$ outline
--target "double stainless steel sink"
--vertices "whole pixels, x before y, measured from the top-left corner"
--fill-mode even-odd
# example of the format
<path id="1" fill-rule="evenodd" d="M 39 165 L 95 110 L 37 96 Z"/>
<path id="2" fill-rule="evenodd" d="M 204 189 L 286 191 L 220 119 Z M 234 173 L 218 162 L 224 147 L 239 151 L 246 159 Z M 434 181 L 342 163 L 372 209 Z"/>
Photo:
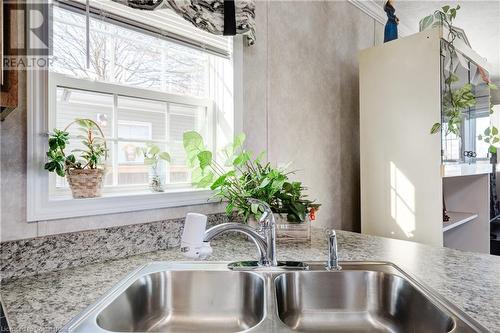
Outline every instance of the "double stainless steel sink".
<path id="1" fill-rule="evenodd" d="M 117 332 L 198 332 L 202 333 L 265 332 L 382 332 L 434 333 L 489 332 L 485 328 L 475 322 L 464 313 L 392 264 L 372 262 L 342 262 L 342 271 L 326 271 L 323 263 L 309 262 L 307 270 L 258 269 L 251 271 L 230 271 L 225 263 L 152 263 L 142 267 L 132 273 L 99 300 L 64 327 L 61 332 L 86 332 L 90 333 Z"/>

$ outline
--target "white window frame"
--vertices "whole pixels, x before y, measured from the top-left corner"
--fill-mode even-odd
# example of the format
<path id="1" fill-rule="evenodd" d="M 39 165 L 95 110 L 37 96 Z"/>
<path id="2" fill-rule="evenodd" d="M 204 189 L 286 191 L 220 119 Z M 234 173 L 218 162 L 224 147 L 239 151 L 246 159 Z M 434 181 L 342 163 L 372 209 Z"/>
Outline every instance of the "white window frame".
<path id="1" fill-rule="evenodd" d="M 162 193 L 152 193 L 146 190 L 140 193 L 125 193 L 88 199 L 54 198 L 49 198 L 49 173 L 43 168 L 46 161 L 46 152 L 48 148 L 47 139 L 49 120 L 49 107 L 56 95 L 49 93 L 49 85 L 53 77 L 49 70 L 27 69 L 27 114 L 28 122 L 27 145 L 27 221 L 31 222 L 97 215 L 196 205 L 217 202 L 213 198 L 213 192 L 205 189 L 185 188 L 172 188 Z M 224 110 L 220 110 L 221 106 L 213 108 L 213 120 L 211 138 L 213 142 L 213 149 L 217 150 L 226 144 L 227 140 L 242 130 L 242 44 L 242 40 L 238 37 L 234 41 L 233 70 L 233 100 L 230 100 L 232 113 L 228 113 L 228 103 L 227 98 L 222 102 Z M 127 96 L 132 96 L 140 90 L 143 98 L 158 99 L 160 94 L 162 98 L 168 97 L 170 102 L 185 104 L 188 98 L 190 103 L 196 102 L 206 105 L 207 100 L 158 92 L 150 90 L 120 86 L 122 93 Z M 103 92 L 95 88 L 101 87 L 100 83 L 75 79 L 79 81 L 79 89 L 88 85 L 87 90 Z M 72 78 L 60 76 L 57 80 L 58 84 L 65 83 L 70 85 Z M 233 126 L 231 135 L 227 138 L 227 125 Z M 210 105 L 214 106 L 213 101 L 209 99 Z M 220 133 L 224 126 L 224 134 Z M 107 84 L 103 83 L 103 90 Z"/>

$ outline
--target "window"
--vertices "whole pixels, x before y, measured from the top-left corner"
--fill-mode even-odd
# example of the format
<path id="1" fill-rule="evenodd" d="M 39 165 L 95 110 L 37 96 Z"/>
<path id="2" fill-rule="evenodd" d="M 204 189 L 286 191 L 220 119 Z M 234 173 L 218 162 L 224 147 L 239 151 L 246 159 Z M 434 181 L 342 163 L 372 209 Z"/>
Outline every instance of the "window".
<path id="1" fill-rule="evenodd" d="M 443 122 L 443 127 L 442 131 L 443 135 L 443 161 L 459 161 L 461 157 L 461 139 L 458 135 L 451 133 L 446 134 L 448 129 L 448 124 L 445 122 Z"/>
<path id="2" fill-rule="evenodd" d="M 39 151 L 46 151 L 46 136 L 36 135 L 30 142 L 34 163 L 29 167 L 28 188 L 37 189 L 48 194 L 43 200 L 34 196 L 28 199 L 28 219 L 35 220 L 96 214 L 84 209 L 98 209 L 103 213 L 164 207 L 205 202 L 211 193 L 194 189 L 190 185 L 190 171 L 186 164 L 182 138 L 184 131 L 195 130 L 201 133 L 213 151 L 231 139 L 234 131 L 233 60 L 192 46 L 147 31 L 131 27 L 103 16 L 92 16 L 90 20 L 90 51 L 87 59 L 85 12 L 76 7 L 54 5 L 52 21 L 53 61 L 48 71 L 28 74 L 31 107 L 43 111 L 36 115 L 32 112 L 30 133 L 38 128 L 44 133 L 53 128 L 63 129 L 76 118 L 89 118 L 99 124 L 106 138 L 108 150 L 107 169 L 102 198 L 85 200 L 73 200 L 66 179 L 39 170 L 43 159 Z M 172 161 L 161 165 L 166 181 L 166 193 L 152 194 L 149 189 L 149 169 L 136 149 L 152 142 L 171 155 Z M 72 139 L 68 150 L 79 149 L 78 129 L 71 127 L 69 131 Z M 55 212 L 55 203 L 68 202 L 68 207 L 73 207 L 71 212 Z M 43 88 L 43 82 L 47 83 L 48 90 Z M 35 98 L 41 94 L 41 101 Z"/>

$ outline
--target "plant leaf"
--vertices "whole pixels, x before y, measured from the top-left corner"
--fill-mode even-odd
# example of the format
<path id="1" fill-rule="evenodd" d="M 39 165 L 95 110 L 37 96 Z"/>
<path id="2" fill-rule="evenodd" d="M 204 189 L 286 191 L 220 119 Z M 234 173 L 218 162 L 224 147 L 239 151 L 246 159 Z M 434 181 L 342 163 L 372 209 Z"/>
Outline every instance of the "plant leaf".
<path id="1" fill-rule="evenodd" d="M 206 151 L 206 150 L 201 152 L 197 155 L 198 157 L 198 159 L 200 166 L 201 169 L 204 169 L 212 163 L 212 154 L 210 151 Z"/>
<path id="2" fill-rule="evenodd" d="M 214 176 L 212 172 L 208 172 L 196 185 L 197 185 L 197 187 L 203 188 L 207 187 L 212 183 L 213 179 Z"/>
<path id="3" fill-rule="evenodd" d="M 150 149 L 149 150 L 150 154 L 155 155 L 159 153 L 160 152 L 160 148 L 159 147 L 155 145 L 151 145 Z"/>
<path id="4" fill-rule="evenodd" d="M 234 208 L 234 204 L 232 203 L 228 203 L 225 209 L 227 215 L 230 215 L 233 211 Z"/>
<path id="5" fill-rule="evenodd" d="M 204 145 L 203 144 L 203 139 L 201 135 L 198 132 L 194 131 L 188 131 L 183 134 L 183 144 L 185 149 L 194 149 L 203 150 Z"/>
<path id="6" fill-rule="evenodd" d="M 167 152 L 163 152 L 159 154 L 159 158 L 168 162 L 171 162 L 171 158 L 170 154 L 167 153 Z"/>
<path id="7" fill-rule="evenodd" d="M 255 203 L 252 203 L 251 206 L 251 211 L 254 215 L 258 215 L 259 213 L 259 205 Z"/>
<path id="8" fill-rule="evenodd" d="M 241 133 L 237 135 L 234 140 L 233 147 L 234 150 L 238 150 L 237 149 L 242 147 L 246 139 L 246 135 L 243 133 Z"/>
<path id="9" fill-rule="evenodd" d="M 260 162 L 261 164 L 262 159 L 265 157 L 266 153 L 265 151 L 262 151 L 257 157 L 255 160 L 255 163 L 259 164 Z"/>
<path id="10" fill-rule="evenodd" d="M 211 185 L 211 190 L 214 190 L 218 188 L 224 184 L 226 180 L 227 176 L 227 174 L 225 174 L 221 176 Z"/>
<path id="11" fill-rule="evenodd" d="M 264 179 L 259 186 L 259 188 L 264 188 L 269 184 L 271 183 L 271 180 L 268 177 L 264 178 Z"/>
<path id="12" fill-rule="evenodd" d="M 236 166 L 240 166 L 244 164 L 248 161 L 250 160 L 250 156 L 248 152 L 245 151 L 238 155 L 233 162 L 233 165 Z"/>
<path id="13" fill-rule="evenodd" d="M 430 16 L 426 16 L 422 21 L 421 28 L 421 30 L 425 30 L 432 22 L 433 21 L 433 17 L 432 15 L 428 15 Z"/>
<path id="14" fill-rule="evenodd" d="M 203 177 L 203 172 L 199 167 L 194 169 L 193 168 L 191 175 L 191 180 L 193 184 L 195 184 L 199 182 Z"/>
<path id="15" fill-rule="evenodd" d="M 441 128 L 441 123 L 435 123 L 432 127 L 430 131 L 431 134 L 434 134 L 438 132 Z"/>

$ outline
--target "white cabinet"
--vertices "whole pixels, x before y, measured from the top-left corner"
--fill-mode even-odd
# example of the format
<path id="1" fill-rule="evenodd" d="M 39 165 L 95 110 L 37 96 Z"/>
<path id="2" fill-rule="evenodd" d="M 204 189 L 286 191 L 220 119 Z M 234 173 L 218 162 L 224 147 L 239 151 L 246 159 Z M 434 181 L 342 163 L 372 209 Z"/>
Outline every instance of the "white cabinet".
<path id="1" fill-rule="evenodd" d="M 461 165 L 445 166 L 442 162 L 442 141 L 439 134 L 431 135 L 429 130 L 433 124 L 441 121 L 441 70 L 442 64 L 441 49 L 442 29 L 433 29 L 365 50 L 360 52 L 360 123 L 361 221 L 362 233 L 419 242 L 436 246 L 446 246 L 466 250 L 489 253 L 489 175 L 490 165 L 469 167 Z M 453 226 L 443 224 L 443 193 L 448 210 L 452 212 Z M 483 62 L 469 47 L 464 52 L 471 61 Z M 461 176 L 466 168 L 466 176 Z M 460 45 L 462 51 L 467 47 Z"/>

